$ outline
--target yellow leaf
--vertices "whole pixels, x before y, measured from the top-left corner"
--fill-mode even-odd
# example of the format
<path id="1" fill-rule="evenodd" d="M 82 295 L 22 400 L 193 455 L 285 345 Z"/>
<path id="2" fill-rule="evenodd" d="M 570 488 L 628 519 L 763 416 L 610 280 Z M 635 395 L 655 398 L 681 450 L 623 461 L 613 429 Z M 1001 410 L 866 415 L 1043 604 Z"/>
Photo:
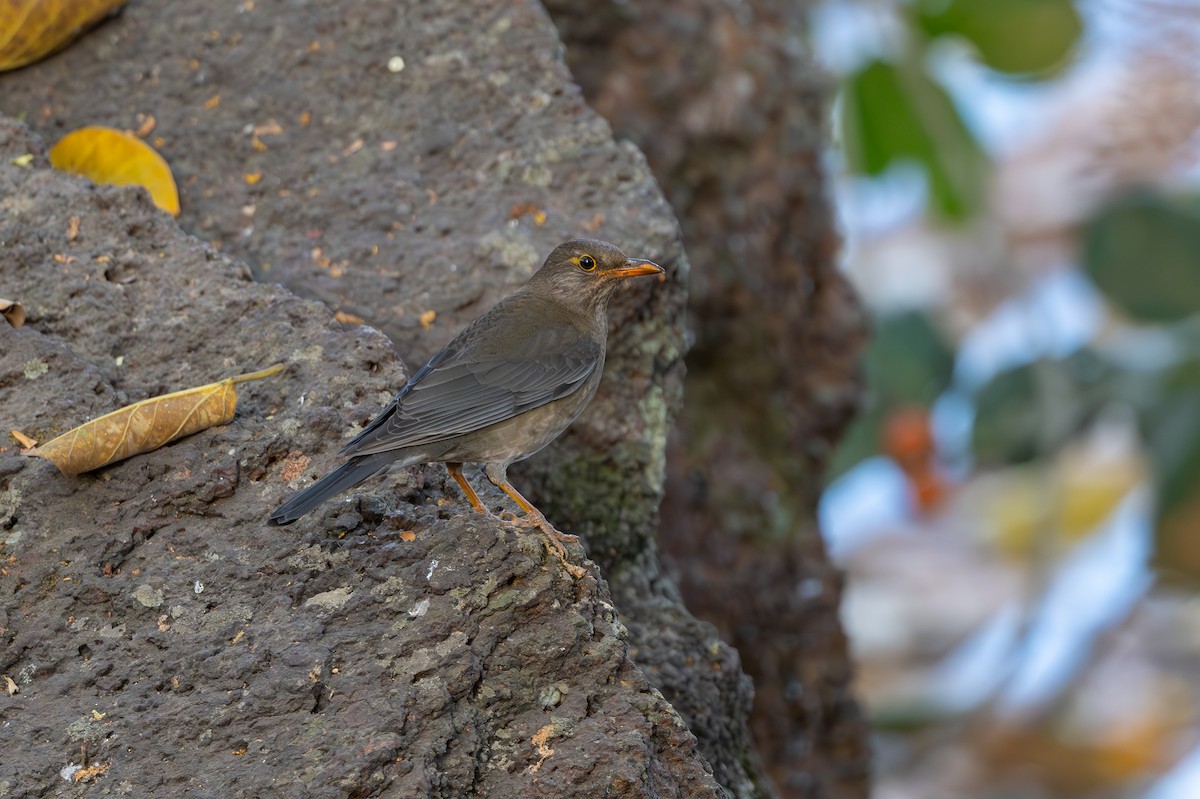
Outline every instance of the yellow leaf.
<path id="1" fill-rule="evenodd" d="M 1050 462 L 1004 470 L 975 481 L 974 491 L 966 504 L 987 521 L 993 543 L 1006 555 L 1019 558 L 1046 556 L 1053 546 L 1069 545 L 1093 534 L 1135 486 L 1145 478 L 1145 464 L 1135 452 L 1099 452 L 1090 450 L 1086 444 L 1077 444 L 1063 450 Z"/>
<path id="2" fill-rule="evenodd" d="M 281 364 L 267 369 L 190 389 L 144 400 L 88 422 L 41 445 L 29 453 L 49 460 L 65 475 L 77 475 L 141 453 L 151 451 L 179 438 L 214 426 L 227 423 L 233 418 L 237 401 L 235 384 L 274 375 L 283 369 Z"/>
<path id="3" fill-rule="evenodd" d="M 180 208 L 176 184 L 168 164 L 154 149 L 136 137 L 114 129 L 102 127 L 86 127 L 66 135 L 49 152 L 51 164 L 60 170 L 85 176 L 97 183 L 116 185 L 139 185 L 148 190 L 155 205 L 175 216 L 179 216 Z"/>
<path id="4" fill-rule="evenodd" d="M 15 69 L 37 61 L 67 45 L 80 34 L 125 4 L 128 0 L 0 0 L 0 71 Z"/>

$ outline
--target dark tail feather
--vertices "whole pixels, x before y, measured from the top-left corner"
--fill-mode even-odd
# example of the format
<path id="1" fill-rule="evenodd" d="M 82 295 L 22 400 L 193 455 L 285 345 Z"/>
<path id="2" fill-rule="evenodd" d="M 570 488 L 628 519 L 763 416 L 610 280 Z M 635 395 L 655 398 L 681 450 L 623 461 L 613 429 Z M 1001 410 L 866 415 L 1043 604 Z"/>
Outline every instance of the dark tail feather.
<path id="1" fill-rule="evenodd" d="M 352 458 L 314 484 L 295 495 L 272 513 L 268 522 L 274 525 L 286 525 L 292 523 L 330 498 L 357 485 L 378 472 L 384 469 L 397 460 L 395 452 L 384 452 Z"/>

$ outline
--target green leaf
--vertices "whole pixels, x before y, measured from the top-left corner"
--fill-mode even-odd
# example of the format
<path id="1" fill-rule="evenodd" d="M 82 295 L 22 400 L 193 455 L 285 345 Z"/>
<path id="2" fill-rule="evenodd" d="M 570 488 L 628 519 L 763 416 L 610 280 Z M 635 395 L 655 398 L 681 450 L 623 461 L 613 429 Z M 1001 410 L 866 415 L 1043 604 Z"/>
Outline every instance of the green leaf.
<path id="1" fill-rule="evenodd" d="M 1089 350 L 1083 350 L 1063 360 L 1042 360 L 1000 373 L 982 388 L 976 397 L 976 413 L 972 435 L 974 455 L 980 462 L 1014 464 L 1027 462 L 1053 452 L 1082 430 L 1103 406 L 1116 397 L 1119 374 L 1111 365 Z"/>
<path id="2" fill-rule="evenodd" d="M 865 357 L 865 364 L 869 390 L 873 398 L 873 406 L 882 410 L 912 405 L 927 407 L 949 386 L 954 366 L 954 352 L 926 314 L 913 311 L 882 318 L 878 323 Z"/>
<path id="3" fill-rule="evenodd" d="M 917 23 L 931 37 L 954 35 L 961 37 L 973 45 L 983 63 L 992 69 L 1011 75 L 1048 77 L 1068 63 L 1078 44 L 1083 28 L 1079 13 L 1071 0 L 919 0 L 917 7 Z"/>
<path id="4" fill-rule="evenodd" d="M 880 440 L 884 416 L 881 411 L 873 410 L 860 414 L 846 430 L 833 454 L 825 474 L 826 483 L 830 483 L 862 461 L 874 456 L 880 452 Z"/>
<path id="5" fill-rule="evenodd" d="M 1200 361 L 1190 361 L 1171 370 L 1160 383 L 1158 401 L 1147 407 L 1142 416 L 1143 433 L 1156 477 L 1155 562 L 1158 567 L 1174 574 L 1200 578 Z"/>
<path id="6" fill-rule="evenodd" d="M 964 219 L 981 209 L 984 200 L 987 161 L 976 141 L 963 123 L 950 97 L 914 63 L 895 64 L 875 59 L 847 78 L 843 86 L 840 106 L 842 143 L 850 172 L 876 177 L 894 164 L 907 161 L 920 165 L 928 178 L 932 206 L 946 219 Z"/>
<path id="7" fill-rule="evenodd" d="M 1042 452 L 1042 400 L 1036 370 L 1032 364 L 998 374 L 984 386 L 976 400 L 976 413 L 972 433 L 972 448 L 977 460 L 987 463 L 1021 463 L 1033 460 Z"/>
<path id="8" fill-rule="evenodd" d="M 1168 198 L 1157 194 L 1140 193 L 1120 198 L 1099 212 L 1084 231 L 1083 262 L 1085 269 L 1100 289 L 1116 306 L 1136 320 L 1144 322 L 1175 322 L 1200 311 L 1200 208 L 1194 198 Z"/>
<path id="9" fill-rule="evenodd" d="M 888 413 L 896 409 L 910 406 L 929 407 L 950 385 L 954 364 L 954 351 L 926 315 L 913 310 L 878 320 L 864 359 L 864 364 L 870 405 L 850 427 L 835 452 L 828 473 L 830 480 L 867 458 L 879 453 L 881 432 Z"/>

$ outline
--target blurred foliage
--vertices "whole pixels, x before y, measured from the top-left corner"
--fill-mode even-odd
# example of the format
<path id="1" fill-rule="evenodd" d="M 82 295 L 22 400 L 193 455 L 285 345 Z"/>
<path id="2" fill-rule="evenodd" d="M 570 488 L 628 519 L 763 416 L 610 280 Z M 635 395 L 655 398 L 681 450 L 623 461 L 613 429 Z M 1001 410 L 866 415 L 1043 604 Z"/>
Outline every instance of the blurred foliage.
<path id="1" fill-rule="evenodd" d="M 876 177 L 898 162 L 911 161 L 919 164 L 929 180 L 930 199 L 936 211 L 945 218 L 960 219 L 969 216 L 984 200 L 987 161 L 976 141 L 964 124 L 949 96 L 918 65 L 908 62 L 896 64 L 875 60 L 851 76 L 843 86 L 841 110 L 842 145 L 851 171 Z"/>
<path id="2" fill-rule="evenodd" d="M 916 23 L 929 39 L 941 37 L 960 37 L 972 45 L 981 62 L 991 69 L 1013 76 L 1048 77 L 1066 65 L 1082 32 L 1082 21 L 1071 0 L 921 0 L 914 5 Z"/>
<path id="3" fill-rule="evenodd" d="M 830 493 L 831 529 L 852 578 L 847 614 L 875 723 L 905 750 L 882 767 L 888 794 L 917 798 L 954 786 L 973 796 L 1135 796 L 1195 743 L 1200 704 L 1192 685 L 1200 639 L 1190 633 L 1195 594 L 1148 590 L 1147 547 L 1158 579 L 1200 585 L 1200 195 L 1196 186 L 1195 29 L 1172 3 L 1083 5 L 1075 0 L 848 0 L 866 59 L 844 76 L 837 115 L 853 213 L 865 220 L 849 268 L 878 307 L 924 301 L 926 310 L 882 318 L 866 356 L 867 404 L 834 458 L 834 476 L 867 458 L 879 459 Z M 894 210 L 911 211 L 912 197 L 896 198 L 898 181 L 862 186 L 898 167 L 924 175 L 924 214 L 897 224 Z M 1070 85 L 1028 90 L 1070 68 L 1084 33 L 1079 7 L 1097 27 Z M 1029 114 L 1025 130 L 990 103 L 1015 99 Z M 994 165 L 969 124 L 978 122 L 998 138 Z M 908 492 L 904 506 L 894 492 L 901 475 Z M 969 610 L 987 595 L 987 613 Z M 963 684 L 981 691 L 963 699 Z"/>
<path id="4" fill-rule="evenodd" d="M 1117 199 L 1102 209 L 1085 229 L 1083 241 L 1083 264 L 1088 274 L 1114 305 L 1139 322 L 1176 322 L 1200 312 L 1200 197 L 1169 197 L 1144 190 Z"/>
<path id="5" fill-rule="evenodd" d="M 1148 364 L 1108 359 L 1102 346 L 1059 359 L 1043 358 L 1000 373 L 968 398 L 973 402 L 972 455 L 980 465 L 1005 466 L 1046 461 L 1083 434 L 1106 408 L 1123 407 L 1135 413 L 1155 482 L 1158 564 L 1200 578 L 1200 350 L 1193 336 L 1200 325 L 1200 197 L 1141 188 L 1106 201 L 1079 232 L 1080 265 L 1109 302 L 1132 324 L 1154 326 L 1154 337 L 1173 353 Z M 965 43 L 982 65 L 1010 79 L 1040 80 L 1054 75 L 1070 62 L 1084 30 L 1073 0 L 913 0 L 895 4 L 898 32 L 887 55 L 870 59 L 844 78 L 840 100 L 841 146 L 850 173 L 873 178 L 904 162 L 919 167 L 927 179 L 929 210 L 941 220 L 964 221 L 984 211 L 992 166 L 950 96 L 929 71 L 932 49 L 949 42 Z M 927 316 L 913 311 L 881 320 L 864 364 L 871 392 L 867 408 L 835 456 L 831 474 L 835 477 L 865 458 L 881 453 L 891 455 L 911 479 L 930 477 L 924 452 L 892 452 L 896 441 L 918 441 L 932 404 L 951 382 L 955 350 Z"/>
<path id="6" fill-rule="evenodd" d="M 1072 0 L 916 0 L 900 15 L 902 38 L 889 57 L 870 60 L 845 77 L 840 94 L 841 147 L 850 173 L 875 178 L 897 163 L 917 164 L 928 181 L 930 208 L 942 219 L 960 221 L 975 215 L 984 207 L 988 161 L 975 137 L 966 127 L 951 97 L 930 75 L 927 65 L 930 49 L 946 41 L 966 41 L 985 66 L 1007 76 L 1037 79 L 1048 77 L 1068 63 L 1082 32 L 1082 23 Z"/>
<path id="7" fill-rule="evenodd" d="M 1084 232 L 1082 262 L 1084 268 L 1112 304 L 1139 323 L 1157 323 L 1158 332 L 1185 356 L 1160 367 L 1145 367 L 1126 375 L 1128 383 L 1141 389 L 1131 398 L 1138 411 L 1143 440 L 1156 477 L 1156 564 L 1160 570 L 1200 578 L 1200 364 L 1194 330 L 1200 319 L 1200 198 L 1140 190 L 1114 200 L 1096 213 Z"/>
<path id="8" fill-rule="evenodd" d="M 1162 571 L 1195 579 L 1200 577 L 1200 360 L 1191 359 L 1172 368 L 1162 375 L 1156 392 L 1157 400 L 1142 413 L 1142 428 L 1150 459 L 1157 477 L 1156 496 L 1156 566 Z"/>
<path id="9" fill-rule="evenodd" d="M 862 460 L 880 452 L 886 425 L 891 416 L 911 408 L 928 408 L 950 385 L 954 364 L 954 352 L 951 344 L 926 315 L 915 311 L 908 311 L 878 320 L 864 360 L 865 373 L 870 392 L 866 408 L 851 427 L 835 454 L 828 477 L 833 479 Z"/>
<path id="10" fill-rule="evenodd" d="M 878 403 L 886 408 L 914 404 L 928 406 L 949 386 L 954 364 L 954 353 L 950 343 L 925 314 L 910 311 L 882 319 L 877 324 L 872 343 L 866 354 L 865 364 L 872 389 Z"/>
<path id="11" fill-rule="evenodd" d="M 1043 359 L 1002 372 L 987 383 L 975 397 L 976 412 L 972 434 L 972 450 L 978 462 L 991 465 L 1008 465 L 1030 462 L 1057 450 L 1086 428 L 1117 391 L 1117 370 L 1093 350 L 1084 349 L 1062 360 Z"/>

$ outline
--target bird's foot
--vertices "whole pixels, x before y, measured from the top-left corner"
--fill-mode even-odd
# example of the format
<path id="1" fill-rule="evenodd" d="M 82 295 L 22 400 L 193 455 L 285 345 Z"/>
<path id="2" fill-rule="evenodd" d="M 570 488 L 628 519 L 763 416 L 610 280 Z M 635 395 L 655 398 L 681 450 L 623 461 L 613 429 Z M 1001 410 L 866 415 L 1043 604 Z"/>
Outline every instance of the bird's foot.
<path id="1" fill-rule="evenodd" d="M 586 574 L 586 570 L 570 561 L 565 544 L 578 543 L 578 537 L 558 530 L 540 513 L 528 514 L 522 517 L 507 512 L 500 514 L 500 518 L 512 526 L 524 529 L 538 528 L 544 535 L 544 543 L 549 551 L 561 561 L 565 569 L 577 579 L 582 579 Z"/>

